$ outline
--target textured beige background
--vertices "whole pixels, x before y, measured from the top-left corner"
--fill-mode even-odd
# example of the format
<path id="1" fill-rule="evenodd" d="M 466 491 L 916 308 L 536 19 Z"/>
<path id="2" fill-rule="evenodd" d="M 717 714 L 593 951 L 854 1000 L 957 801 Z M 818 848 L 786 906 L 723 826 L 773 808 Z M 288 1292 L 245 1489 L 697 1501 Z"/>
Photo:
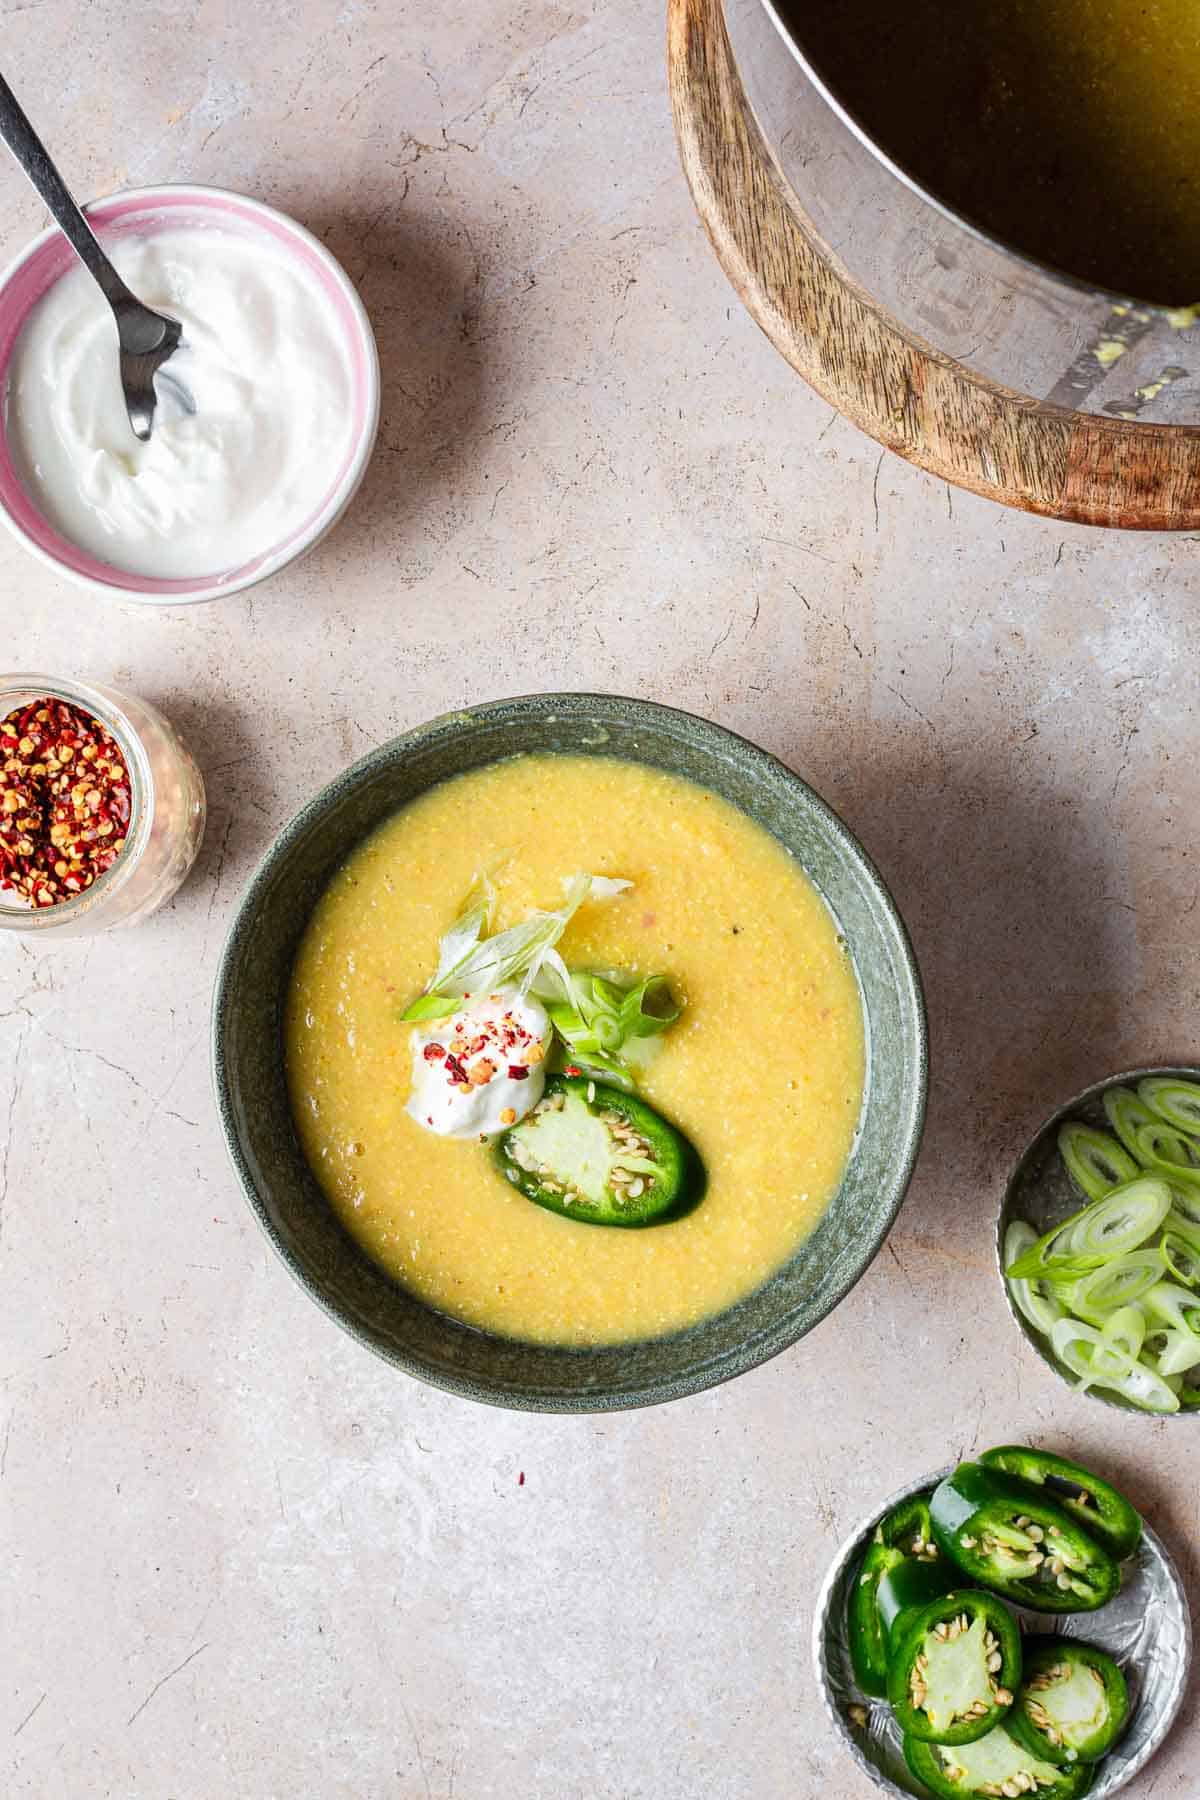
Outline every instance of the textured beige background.
<path id="1" fill-rule="evenodd" d="M 83 599 L 0 541 L 5 661 L 122 681 L 159 702 L 194 742 L 211 786 L 211 832 L 194 876 L 167 911 L 133 934 L 55 950 L 0 943 L 0 1258 L 0 1789 L 5 1795 L 496 1800 L 867 1800 L 819 1714 L 808 1664 L 812 1598 L 838 1538 L 882 1493 L 965 1448 L 1022 1434 L 1073 1449 L 1123 1478 L 1195 1572 L 1200 1423 L 1128 1420 L 1070 1395 L 1014 1336 L 989 1265 L 988 1236 L 1004 1170 L 1051 1101 L 1124 1061 L 1199 1054 L 1195 541 L 1118 539 L 1013 516 L 932 484 L 857 435 L 801 387 L 741 313 L 707 250 L 675 162 L 664 85 L 660 9 L 648 3 L 308 4 L 0 0 L 2 61 L 82 193 L 177 177 L 232 185 L 285 207 L 324 235 L 363 289 L 385 363 L 380 449 L 352 515 L 306 565 L 248 598 L 193 610 L 153 611 Z M 793 1352 L 725 1390 L 649 1414 L 571 1422 L 491 1413 L 411 1385 L 327 1323 L 277 1264 L 233 1187 L 209 1098 L 205 1037 L 214 961 L 241 883 L 301 799 L 372 743 L 462 701 L 552 686 L 611 688 L 675 701 L 749 734 L 799 767 L 844 814 L 891 878 L 927 975 L 936 1068 L 926 1150 L 892 1241 L 839 1312 Z M 1144 1800 L 1197 1795 L 1194 1700 L 1173 1742 L 1138 1786 Z M 40 209 L 13 169 L 0 163 L 0 253 L 11 254 L 40 226 Z"/>

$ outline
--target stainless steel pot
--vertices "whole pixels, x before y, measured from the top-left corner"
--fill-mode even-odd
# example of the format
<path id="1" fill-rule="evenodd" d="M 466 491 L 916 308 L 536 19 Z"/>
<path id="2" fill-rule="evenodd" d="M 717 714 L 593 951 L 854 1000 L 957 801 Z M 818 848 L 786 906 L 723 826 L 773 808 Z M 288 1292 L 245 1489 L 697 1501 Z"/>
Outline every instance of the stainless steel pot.
<path id="1" fill-rule="evenodd" d="M 1180 425 L 1200 424 L 1200 308 L 1170 309 L 1123 299 L 1050 270 L 969 225 L 909 179 L 844 111 L 807 58 L 801 41 L 768 0 L 725 0 L 726 26 L 745 92 L 778 168 L 830 260 L 905 327 L 965 367 L 1032 399 L 1087 412 Z"/>

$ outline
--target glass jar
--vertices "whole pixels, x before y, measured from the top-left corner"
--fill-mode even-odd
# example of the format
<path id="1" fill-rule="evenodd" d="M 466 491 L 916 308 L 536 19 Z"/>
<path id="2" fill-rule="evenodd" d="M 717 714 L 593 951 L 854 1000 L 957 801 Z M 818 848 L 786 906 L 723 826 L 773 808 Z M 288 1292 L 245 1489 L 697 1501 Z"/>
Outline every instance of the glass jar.
<path id="1" fill-rule="evenodd" d="M 120 749 L 130 778 L 131 804 L 125 846 L 113 864 L 85 891 L 47 907 L 33 908 L 0 889 L 0 929 L 64 937 L 97 932 L 138 922 L 172 896 L 192 867 L 202 841 L 206 812 L 203 780 L 197 764 L 168 721 L 148 702 L 106 686 L 36 674 L 0 675 L 0 719 L 40 698 L 53 697 L 91 716 L 110 733 Z"/>

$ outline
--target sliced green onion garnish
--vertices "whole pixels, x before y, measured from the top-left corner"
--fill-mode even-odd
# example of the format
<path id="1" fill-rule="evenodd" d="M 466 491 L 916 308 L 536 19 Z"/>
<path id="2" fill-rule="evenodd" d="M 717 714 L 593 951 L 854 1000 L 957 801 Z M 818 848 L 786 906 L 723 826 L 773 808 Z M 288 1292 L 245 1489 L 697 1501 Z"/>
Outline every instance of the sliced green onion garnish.
<path id="1" fill-rule="evenodd" d="M 1194 1289 L 1200 1281 L 1200 1250 L 1185 1238 L 1169 1228 L 1172 1215 L 1168 1214 L 1167 1223 L 1158 1252 L 1169 1275 L 1177 1282 Z"/>
<path id="2" fill-rule="evenodd" d="M 600 1051 L 577 1052 L 572 1049 L 566 1055 L 566 1066 L 569 1072 L 578 1072 L 616 1086 L 629 1093 L 635 1092 L 636 1085 L 630 1070 L 623 1062 Z"/>
<path id="3" fill-rule="evenodd" d="M 555 951 L 548 960 L 558 985 L 568 997 L 546 999 L 548 1014 L 571 1059 L 595 1067 L 597 1056 L 615 1060 L 615 1068 L 623 1068 L 620 1055 L 626 1043 L 658 1035 L 679 1017 L 680 1009 L 664 976 L 649 976 L 628 988 L 603 976 L 568 971 Z"/>
<path id="4" fill-rule="evenodd" d="M 1185 1288 L 1162 1279 L 1145 1292 L 1141 1303 L 1150 1315 L 1173 1328 L 1192 1333 L 1200 1339 L 1200 1297 Z"/>
<path id="5" fill-rule="evenodd" d="M 1138 1173 L 1135 1178 L 1115 1189 L 1076 1216 L 1063 1250 L 1070 1256 L 1106 1259 L 1135 1249 L 1158 1230 L 1170 1209 L 1171 1193 L 1166 1182 Z"/>
<path id="6" fill-rule="evenodd" d="M 1155 1413 L 1174 1413 L 1180 1409 L 1180 1400 L 1165 1379 L 1143 1362 L 1136 1361 L 1126 1375 L 1114 1380 L 1102 1379 L 1095 1384 L 1112 1388 L 1142 1410 Z"/>
<path id="7" fill-rule="evenodd" d="M 1187 1410 L 1200 1409 L 1200 1382 L 1190 1371 L 1180 1378 L 1174 1378 L 1173 1383 L 1181 1408 Z"/>
<path id="8" fill-rule="evenodd" d="M 1064 1160 L 1076 1185 L 1102 1190 L 1092 1202 L 1036 1240 L 1023 1221 L 1011 1226 L 1005 1238 L 1005 1276 L 1012 1301 L 1036 1329 L 1045 1333 L 1063 1370 L 1077 1376 L 1080 1392 L 1103 1386 L 1142 1410 L 1162 1414 L 1200 1405 L 1200 1085 L 1152 1077 L 1136 1092 L 1117 1085 L 1103 1096 L 1104 1111 L 1118 1139 L 1076 1121 L 1063 1127 L 1058 1137 Z M 1124 1177 L 1132 1155 L 1143 1167 Z"/>
<path id="9" fill-rule="evenodd" d="M 1091 1324 L 1102 1325 L 1115 1309 L 1128 1307 L 1138 1300 L 1164 1276 L 1163 1257 L 1158 1249 L 1143 1249 L 1124 1254 L 1079 1278 L 1064 1294 L 1070 1309 Z"/>
<path id="10" fill-rule="evenodd" d="M 1193 1333 L 1175 1328 L 1168 1328 L 1154 1335 L 1150 1361 L 1157 1373 L 1165 1379 L 1182 1374 L 1200 1364 L 1200 1337 Z"/>
<path id="11" fill-rule="evenodd" d="M 1200 1134 L 1200 1085 L 1180 1078 L 1158 1076 L 1145 1078 L 1138 1086 L 1138 1097 L 1144 1105 L 1169 1125 L 1191 1134 Z"/>
<path id="12" fill-rule="evenodd" d="M 1134 1304 L 1117 1308 L 1104 1322 L 1101 1332 L 1102 1341 L 1108 1346 L 1135 1359 L 1141 1354 L 1146 1334 L 1146 1318 L 1142 1309 Z"/>
<path id="13" fill-rule="evenodd" d="M 1165 1182 L 1140 1174 L 1054 1228 L 1005 1270 L 1007 1275 L 1019 1279 L 1075 1280 L 1117 1256 L 1137 1248 L 1157 1231 L 1170 1208 L 1172 1194 Z"/>
<path id="14" fill-rule="evenodd" d="M 1135 1361 L 1129 1352 L 1112 1344 L 1106 1344 L 1098 1330 L 1084 1322 L 1065 1317 L 1055 1322 L 1051 1332 L 1051 1343 L 1056 1355 L 1066 1368 L 1081 1378 L 1082 1387 L 1099 1384 L 1107 1385 L 1130 1372 Z"/>
<path id="15" fill-rule="evenodd" d="M 502 932 L 487 936 L 495 906 L 492 885 L 488 876 L 477 878 L 449 932 L 442 939 L 437 970 L 426 995 L 413 1004 L 416 1008 L 439 994 L 454 997 L 480 992 L 484 993 L 518 981 L 527 990 L 531 989 L 577 910 L 589 899 L 608 899 L 626 890 L 630 882 L 580 873 L 565 883 L 566 894 L 563 906 L 553 911 L 534 911 L 526 919 Z M 410 1007 L 403 1016 L 407 1019 L 443 1015 L 417 1014 Z"/>
<path id="16" fill-rule="evenodd" d="M 1064 1318 L 1057 1322 L 1051 1334 L 1052 1346 L 1059 1361 L 1080 1379 L 1081 1392 L 1095 1385 L 1116 1391 L 1143 1410 L 1162 1413 L 1178 1411 L 1180 1404 L 1178 1397 L 1157 1372 L 1131 1357 L 1126 1350 L 1104 1340 L 1102 1335 L 1084 1323 Z"/>
<path id="17" fill-rule="evenodd" d="M 619 1016 L 622 1039 L 653 1036 L 662 1032 L 679 1018 L 681 1010 L 666 979 L 661 976 L 650 976 L 628 992 L 621 1001 Z"/>
<path id="18" fill-rule="evenodd" d="M 1164 1228 L 1173 1231 L 1200 1247 L 1200 1190 L 1189 1187 L 1177 1187 L 1173 1189 L 1172 1209 L 1164 1223 Z"/>
<path id="19" fill-rule="evenodd" d="M 1007 1287 L 1013 1303 L 1035 1330 L 1048 1336 L 1057 1319 L 1063 1316 L 1065 1309 L 1053 1289 L 1042 1280 L 1021 1280 L 1007 1277 Z M 1025 1221 L 1013 1221 L 1008 1228 L 1004 1243 L 1004 1263 L 1007 1268 L 1037 1241 L 1034 1230 Z"/>
<path id="20" fill-rule="evenodd" d="M 1105 1113 L 1111 1126 L 1125 1148 L 1139 1163 L 1143 1160 L 1136 1141 L 1136 1130 L 1142 1125 L 1158 1123 L 1158 1116 L 1140 1100 L 1137 1094 L 1131 1089 L 1118 1085 L 1105 1091 L 1102 1102 Z"/>
<path id="21" fill-rule="evenodd" d="M 1083 1193 L 1091 1200 L 1098 1200 L 1120 1184 L 1132 1181 L 1139 1173 L 1138 1164 L 1118 1141 L 1106 1133 L 1074 1121 L 1063 1125 L 1058 1134 L 1058 1146 L 1067 1170 Z"/>
<path id="22" fill-rule="evenodd" d="M 1067 1234 L 1077 1220 L 1072 1218 L 1053 1228 L 1020 1255 L 1014 1263 L 1007 1265 L 1005 1273 L 1009 1279 L 1050 1282 L 1056 1285 L 1067 1285 L 1099 1266 L 1104 1259 L 1099 1257 L 1086 1258 L 1068 1256 L 1064 1249 Z"/>
<path id="23" fill-rule="evenodd" d="M 438 1020 L 449 1016 L 460 1008 L 461 997 L 430 993 L 420 996 L 408 1006 L 400 1016 L 403 1022 L 414 1022 Z"/>
<path id="24" fill-rule="evenodd" d="M 1200 1147 L 1187 1135 L 1164 1123 L 1140 1125 L 1134 1133 L 1140 1157 L 1146 1170 L 1173 1183 L 1191 1186 L 1200 1185 Z"/>

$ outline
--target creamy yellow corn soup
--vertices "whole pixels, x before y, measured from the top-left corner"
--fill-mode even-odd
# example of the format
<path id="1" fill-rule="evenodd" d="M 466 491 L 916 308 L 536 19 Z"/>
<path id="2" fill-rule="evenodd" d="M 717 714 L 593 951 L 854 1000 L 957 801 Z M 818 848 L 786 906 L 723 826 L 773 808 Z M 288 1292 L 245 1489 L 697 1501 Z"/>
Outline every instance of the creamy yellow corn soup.
<path id="1" fill-rule="evenodd" d="M 815 1227 L 839 1183 L 856 1130 L 864 1081 L 863 1027 L 857 981 L 832 917 L 799 866 L 768 833 L 719 797 L 683 779 L 617 759 L 543 755 L 510 759 L 438 786 L 375 832 L 337 873 L 315 911 L 299 949 L 286 1011 L 289 1090 L 306 1154 L 339 1219 L 381 1267 L 433 1307 L 483 1329 L 515 1338 L 578 1346 L 671 1333 L 725 1308 L 761 1284 Z M 708 1170 L 705 1197 L 688 1215 L 637 1231 L 596 1225 L 552 1214 L 520 1195 L 497 1170 L 489 1146 L 435 1136 L 409 1116 L 410 1029 L 399 1016 L 436 969 L 439 943 L 479 869 L 495 867 L 498 929 L 562 900 L 563 878 L 579 872 L 628 878 L 634 885 L 618 898 L 584 903 L 558 946 L 570 967 L 666 975 L 685 1008 L 639 1076 L 639 1093 L 693 1140 Z"/>

